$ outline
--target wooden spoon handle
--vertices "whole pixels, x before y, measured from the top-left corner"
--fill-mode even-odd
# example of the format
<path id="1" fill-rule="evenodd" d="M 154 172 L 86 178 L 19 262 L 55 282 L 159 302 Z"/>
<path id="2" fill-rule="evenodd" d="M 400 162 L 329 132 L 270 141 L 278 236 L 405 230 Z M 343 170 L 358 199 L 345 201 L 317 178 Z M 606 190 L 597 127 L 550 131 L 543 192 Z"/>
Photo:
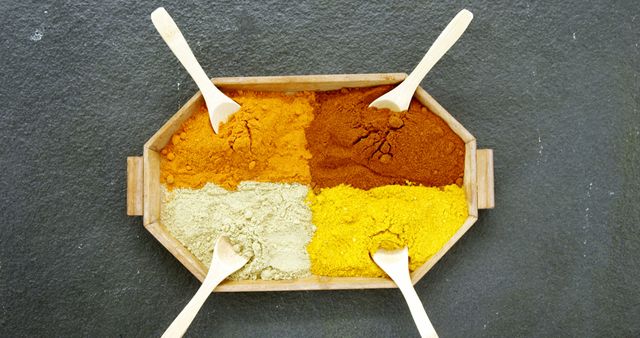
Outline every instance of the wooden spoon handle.
<path id="1" fill-rule="evenodd" d="M 204 283 L 200 287 L 195 295 L 189 302 L 163 334 L 161 338 L 177 338 L 182 337 L 199 311 L 202 306 L 218 284 L 219 284 L 224 280 L 225 276 L 220 277 L 216 277 L 209 280 L 205 279 Z"/>
<path id="2" fill-rule="evenodd" d="M 464 9 L 455 16 L 441 33 L 427 52 L 421 61 L 403 83 L 413 89 L 412 94 L 422 80 L 431 69 L 441 58 L 456 42 L 464 32 L 473 18 L 473 14 L 469 11 Z"/>
<path id="3" fill-rule="evenodd" d="M 421 336 L 423 337 L 438 338 L 438 336 L 413 286 L 409 280 L 407 283 L 401 283 L 405 285 L 398 285 L 407 303 L 415 323 Z"/>
<path id="4" fill-rule="evenodd" d="M 217 88 L 212 83 L 201 66 L 198 62 L 184 37 L 175 22 L 164 8 L 160 7 L 153 11 L 151 15 L 152 22 L 163 39 L 176 57 L 194 80 L 200 90 L 204 93 L 221 94 Z"/>

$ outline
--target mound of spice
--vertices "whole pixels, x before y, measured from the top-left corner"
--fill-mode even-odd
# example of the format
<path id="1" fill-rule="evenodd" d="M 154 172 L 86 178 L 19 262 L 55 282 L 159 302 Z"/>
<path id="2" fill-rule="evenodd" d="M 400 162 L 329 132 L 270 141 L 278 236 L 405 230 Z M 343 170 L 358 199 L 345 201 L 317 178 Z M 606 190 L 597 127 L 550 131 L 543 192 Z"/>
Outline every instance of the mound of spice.
<path id="1" fill-rule="evenodd" d="M 171 141 L 161 150 L 161 181 L 171 189 L 178 187 L 202 188 L 208 181 L 233 190 L 242 181 L 310 183 L 308 160 L 311 156 L 308 150 L 304 129 L 313 119 L 313 93 L 303 92 L 290 95 L 266 92 L 239 91 L 226 93 L 242 106 L 227 122 L 221 125 L 219 135 L 214 133 L 209 121 L 209 116 L 205 106 L 191 116 L 172 137 Z"/>
<path id="2" fill-rule="evenodd" d="M 314 119 L 306 130 L 307 141 L 312 157 L 309 162 L 313 189 L 347 184 L 360 189 L 368 189 L 382 185 L 404 184 L 408 181 L 426 186 L 442 186 L 453 184 L 461 185 L 464 171 L 464 143 L 446 124 L 443 120 L 422 106 L 417 100 L 413 99 L 407 112 L 395 113 L 385 109 L 381 110 L 367 107 L 373 100 L 390 90 L 392 85 L 358 89 L 344 89 L 337 91 L 317 92 Z"/>
<path id="3" fill-rule="evenodd" d="M 369 257 L 380 248 L 393 249 L 409 246 L 409 266 L 412 271 L 422 265 L 444 245 L 456 232 L 468 216 L 467 205 L 464 190 L 456 185 L 450 185 L 441 189 L 432 187 L 391 185 L 374 188 L 367 191 L 342 185 L 332 188 L 325 188 L 317 195 L 310 195 L 313 222 L 317 228 L 311 242 L 307 247 L 311 261 L 312 274 L 326 276 L 385 276 L 384 272 Z"/>
<path id="4" fill-rule="evenodd" d="M 222 235 L 226 235 L 234 246 L 235 251 L 250 258 L 249 262 L 229 278 L 238 280 L 257 279 L 291 279 L 304 277 L 310 275 L 310 261 L 305 249 L 310 240 L 315 229 L 311 222 L 311 212 L 305 201 L 308 191 L 306 186 L 298 184 L 266 183 L 259 182 L 242 182 L 235 191 L 229 191 L 210 183 L 198 190 L 181 188 L 170 191 L 164 189 L 161 213 L 161 223 L 206 266 L 210 265 L 215 240 Z"/>

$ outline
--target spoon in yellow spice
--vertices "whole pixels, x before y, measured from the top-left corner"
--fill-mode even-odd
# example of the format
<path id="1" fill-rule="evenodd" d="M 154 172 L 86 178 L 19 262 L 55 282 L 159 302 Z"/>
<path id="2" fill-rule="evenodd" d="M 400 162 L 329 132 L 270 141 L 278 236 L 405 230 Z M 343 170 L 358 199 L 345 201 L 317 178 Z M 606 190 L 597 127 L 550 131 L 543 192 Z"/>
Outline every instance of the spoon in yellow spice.
<path id="1" fill-rule="evenodd" d="M 447 51 L 451 48 L 464 32 L 473 18 L 473 14 L 469 11 L 463 8 L 451 21 L 438 37 L 420 62 L 407 78 L 395 88 L 373 101 L 369 106 L 381 109 L 387 109 L 397 112 L 406 111 L 409 107 L 412 97 L 421 81 L 432 68 Z"/>
<path id="2" fill-rule="evenodd" d="M 220 123 L 225 123 L 231 115 L 240 109 L 240 105 L 222 93 L 211 81 L 196 59 L 186 40 L 172 18 L 164 8 L 160 7 L 155 10 L 151 15 L 152 22 L 163 39 L 196 83 L 204 98 L 209 114 L 211 124 L 215 133 L 218 133 Z"/>
<path id="3" fill-rule="evenodd" d="M 403 249 L 395 250 L 378 249 L 372 256 L 374 261 L 397 285 L 404 297 L 409 307 L 412 316 L 420 334 L 423 337 L 438 337 L 436 332 L 428 317 L 426 312 L 414 288 L 410 278 L 408 263 L 408 248 L 404 247 Z"/>
<path id="4" fill-rule="evenodd" d="M 221 235 L 216 241 L 210 268 L 208 273 L 196 294 L 176 318 L 162 336 L 163 338 L 178 337 L 182 337 L 204 303 L 208 297 L 221 282 L 231 274 L 239 269 L 247 263 L 248 259 L 236 253 L 226 237 Z"/>

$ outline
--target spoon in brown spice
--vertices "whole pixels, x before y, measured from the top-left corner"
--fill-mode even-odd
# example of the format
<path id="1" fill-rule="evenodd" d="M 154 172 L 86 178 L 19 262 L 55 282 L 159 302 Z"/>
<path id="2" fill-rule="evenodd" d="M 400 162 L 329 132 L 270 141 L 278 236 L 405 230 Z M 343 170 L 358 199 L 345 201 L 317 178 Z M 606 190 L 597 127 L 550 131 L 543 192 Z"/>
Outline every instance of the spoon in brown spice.
<path id="1" fill-rule="evenodd" d="M 420 334 L 423 337 L 433 337 L 437 338 L 438 336 L 412 284 L 409 272 L 408 261 L 408 248 L 404 247 L 403 249 L 395 250 L 378 249 L 372 256 L 374 261 L 397 285 L 404 297 L 409 307 L 412 316 Z"/>
<path id="2" fill-rule="evenodd" d="M 160 7 L 154 11 L 151 15 L 152 22 L 163 39 L 193 79 L 203 95 L 209 114 L 211 124 L 213 129 L 217 135 L 220 123 L 225 123 L 231 115 L 240 109 L 240 105 L 224 94 L 213 84 L 200 65 L 195 57 L 186 40 L 172 18 L 164 8 Z"/>
<path id="3" fill-rule="evenodd" d="M 373 101 L 369 106 L 381 109 L 388 109 L 395 112 L 406 111 L 410 105 L 411 99 L 421 81 L 431 69 L 447 51 L 451 48 L 464 32 L 473 18 L 473 14 L 469 11 L 463 8 L 451 21 L 438 37 L 420 62 L 407 78 L 395 88 Z"/>
<path id="4" fill-rule="evenodd" d="M 236 253 L 226 237 L 222 236 L 217 239 L 215 244 L 210 268 L 208 273 L 196 294 L 176 318 L 162 336 L 163 338 L 176 337 L 182 337 L 204 303 L 208 297 L 219 284 L 231 274 L 239 269 L 247 263 L 248 259 Z"/>

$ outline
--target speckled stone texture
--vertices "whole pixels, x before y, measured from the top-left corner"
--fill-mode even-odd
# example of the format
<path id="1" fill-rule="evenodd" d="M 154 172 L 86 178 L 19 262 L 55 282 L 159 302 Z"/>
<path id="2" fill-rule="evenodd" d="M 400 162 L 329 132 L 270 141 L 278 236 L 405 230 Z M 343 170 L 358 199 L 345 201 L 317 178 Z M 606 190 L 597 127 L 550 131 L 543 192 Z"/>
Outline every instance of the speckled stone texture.
<path id="1" fill-rule="evenodd" d="M 640 335 L 640 179 L 639 46 L 640 1 L 564 1 L 551 5 L 527 1 L 469 1 L 266 2 L 249 1 L 165 3 L 210 76 L 232 76 L 410 71 L 449 20 L 464 6 L 476 15 L 467 32 L 423 82 L 423 86 L 476 136 L 480 147 L 495 148 L 496 210 L 481 211 L 479 221 L 416 287 L 441 337 L 554 337 L 628 337 Z M 0 336 L 123 337 L 159 336 L 200 285 L 141 225 L 141 219 L 125 216 L 125 157 L 140 154 L 144 143 L 197 89 L 153 28 L 149 15 L 159 3 L 148 1 L 122 2 L 36 1 L 0 1 L 0 75 L 0 211 Z M 188 332 L 188 337 L 291 336 L 397 337 L 418 335 L 398 290 L 217 294 L 208 301 Z"/>

